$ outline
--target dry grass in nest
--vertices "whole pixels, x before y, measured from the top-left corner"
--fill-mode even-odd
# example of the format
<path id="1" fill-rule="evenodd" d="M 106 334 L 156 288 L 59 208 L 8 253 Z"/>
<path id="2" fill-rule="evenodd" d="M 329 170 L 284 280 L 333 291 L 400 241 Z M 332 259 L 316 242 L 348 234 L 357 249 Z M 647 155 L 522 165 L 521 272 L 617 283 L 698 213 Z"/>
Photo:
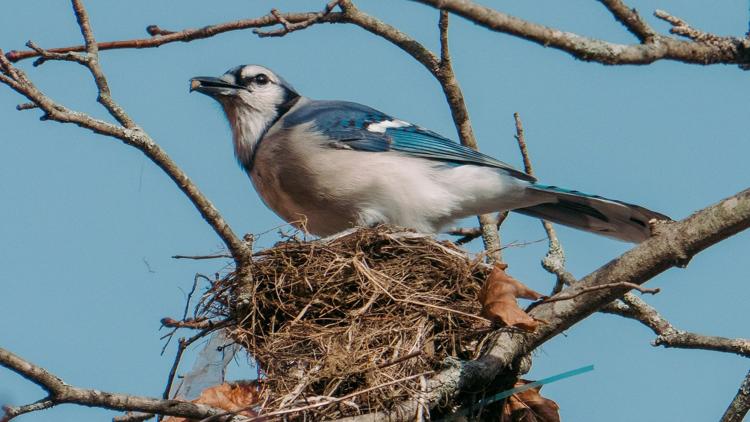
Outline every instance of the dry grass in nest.
<path id="1" fill-rule="evenodd" d="M 234 339 L 257 361 L 263 372 L 262 413 L 308 405 L 307 416 L 329 419 L 386 409 L 418 391 L 432 373 L 440 371 L 447 356 L 470 360 L 490 324 L 478 315 L 481 308 L 476 298 L 487 273 L 484 267 L 450 242 L 408 232 L 398 232 L 380 227 L 361 230 L 326 242 L 289 239 L 257 254 L 252 271 L 254 278 L 252 304 L 245 315 L 235 316 L 236 323 L 230 330 Z M 234 286 L 231 275 L 213 286 L 208 313 L 213 316 L 229 315 L 227 304 Z M 330 403 L 331 399 L 352 396 Z"/>

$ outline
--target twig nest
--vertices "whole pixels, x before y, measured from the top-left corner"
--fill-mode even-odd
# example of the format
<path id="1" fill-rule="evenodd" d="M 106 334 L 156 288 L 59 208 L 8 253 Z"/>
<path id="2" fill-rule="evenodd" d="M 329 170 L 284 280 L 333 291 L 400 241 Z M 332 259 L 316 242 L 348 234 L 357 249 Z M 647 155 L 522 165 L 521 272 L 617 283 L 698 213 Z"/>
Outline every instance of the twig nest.
<path id="1" fill-rule="evenodd" d="M 386 409 L 420 390 L 431 374 L 441 369 L 447 357 L 471 359 L 491 324 L 479 315 L 481 308 L 477 298 L 487 273 L 487 268 L 450 242 L 415 233 L 380 227 L 363 229 L 326 242 L 289 239 L 256 254 L 253 266 L 252 306 L 243 308 L 247 314 L 233 316 L 232 335 L 260 365 L 263 379 L 263 413 L 305 406 L 307 415 L 319 418 L 336 418 Z M 231 275 L 213 286 L 208 313 L 213 316 L 230 315 L 228 304 L 235 286 Z"/>

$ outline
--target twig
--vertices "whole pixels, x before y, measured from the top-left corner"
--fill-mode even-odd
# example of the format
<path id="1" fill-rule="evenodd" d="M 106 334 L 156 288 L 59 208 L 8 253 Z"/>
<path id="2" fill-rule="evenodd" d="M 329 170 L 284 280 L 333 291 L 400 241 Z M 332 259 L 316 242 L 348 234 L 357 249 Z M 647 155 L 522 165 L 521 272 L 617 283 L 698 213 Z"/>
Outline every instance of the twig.
<path id="1" fill-rule="evenodd" d="M 740 386 L 740 388 L 719 422 L 742 422 L 750 409 L 750 372 L 749 370 L 746 376 Z"/>
<path id="2" fill-rule="evenodd" d="M 603 308 L 602 312 L 614 314 L 639 321 L 651 329 L 657 336 L 652 345 L 658 346 L 693 349 L 703 349 L 737 354 L 746 357 L 750 357 L 750 339 L 733 339 L 715 336 L 709 336 L 692 333 L 677 329 L 654 308 L 638 297 L 629 293 L 622 297 L 622 303 L 615 302 Z"/>
<path id="3" fill-rule="evenodd" d="M 553 224 L 545 220 L 541 220 L 544 229 L 547 234 L 548 242 L 548 252 L 542 260 L 542 267 L 550 273 L 556 276 L 556 282 L 550 294 L 554 295 L 560 292 L 566 284 L 571 285 L 576 281 L 574 276 L 565 270 L 565 254 L 554 229 Z M 515 138 L 517 141 L 523 160 L 525 172 L 531 176 L 535 176 L 528 150 L 525 138 L 525 134 L 522 122 L 519 113 L 515 111 L 514 116 L 516 131 Z"/>
<path id="4" fill-rule="evenodd" d="M 398 358 L 381 364 L 376 367 L 378 369 L 383 369 L 397 364 L 415 357 L 421 356 L 424 352 L 421 350 L 417 350 L 407 354 Z"/>
<path id="5" fill-rule="evenodd" d="M 81 0 L 72 0 L 72 4 L 81 33 L 85 41 L 86 55 L 86 59 L 83 63 L 89 70 L 95 81 L 98 91 L 97 101 L 102 104 L 109 113 L 113 117 L 123 126 L 132 130 L 136 125 L 132 120 L 116 102 L 112 99 L 110 89 L 107 80 L 99 63 L 98 46 L 93 33 L 87 12 Z"/>
<path id="6" fill-rule="evenodd" d="M 628 30 L 639 39 L 641 43 L 649 43 L 653 42 L 656 35 L 655 31 L 642 19 L 635 9 L 632 9 L 627 6 L 620 0 L 600 0 L 601 3 L 612 13 L 616 20 L 623 24 Z"/>
<path id="7" fill-rule="evenodd" d="M 586 287 L 581 289 L 574 287 L 568 290 L 575 290 L 574 293 L 551 296 L 543 299 L 540 303 L 547 303 L 565 300 L 569 300 L 584 294 L 595 291 L 604 289 L 623 288 L 633 289 L 645 294 L 656 294 L 660 292 L 660 288 L 646 288 L 634 283 L 626 282 L 619 282 L 615 283 L 609 283 Z"/>
<path id="8" fill-rule="evenodd" d="M 34 109 L 39 107 L 36 104 L 29 102 L 25 103 L 19 104 L 16 106 L 16 110 L 21 111 L 25 110 L 29 110 Z"/>
<path id="9" fill-rule="evenodd" d="M 467 243 L 483 235 L 481 227 L 465 228 L 454 227 L 446 231 L 446 234 L 454 236 L 459 236 L 461 237 L 453 242 L 458 245 L 462 245 Z M 498 227 L 504 222 L 508 215 L 508 211 L 504 211 L 498 213 L 495 218 L 496 220 L 494 224 Z"/>
<path id="10" fill-rule="evenodd" d="M 214 331 L 225 327 L 231 323 L 228 321 L 224 321 L 215 325 L 203 329 L 198 333 L 187 339 L 181 338 L 178 342 L 178 349 L 177 351 L 167 379 L 167 384 L 161 398 L 168 399 L 181 359 L 184 352 L 191 344 Z"/>
<path id="11" fill-rule="evenodd" d="M 153 37 L 145 38 L 104 42 L 97 43 L 98 50 L 156 48 L 166 44 L 177 42 L 188 42 L 212 37 L 225 32 L 272 26 L 278 24 L 277 19 L 271 13 L 262 17 L 232 21 L 213 25 L 209 25 L 196 29 L 187 29 L 179 31 L 171 31 L 163 29 L 156 25 L 148 25 L 147 30 Z M 12 62 L 40 56 L 39 52 L 33 50 L 21 51 L 12 50 L 5 54 L 7 59 Z M 309 20 L 315 16 L 317 12 L 309 12 L 305 13 L 283 14 L 285 20 L 292 23 L 296 23 Z M 58 53 L 81 52 L 86 50 L 84 45 L 72 46 L 48 49 L 48 53 Z M 337 13 L 331 13 L 319 21 L 334 22 L 342 17 Z"/>
<path id="12" fill-rule="evenodd" d="M 339 2 L 339 0 L 333 0 L 328 2 L 324 10 L 311 16 L 308 19 L 297 22 L 291 22 L 281 13 L 276 9 L 271 9 L 271 14 L 277 21 L 277 23 L 282 25 L 282 28 L 276 30 L 262 31 L 258 29 L 254 29 L 253 32 L 260 37 L 281 37 L 295 31 L 304 29 L 319 22 L 328 15 Z"/>
<path id="13" fill-rule="evenodd" d="M 232 258 L 232 256 L 228 254 L 216 254 L 212 255 L 175 255 L 170 258 L 176 259 L 180 259 L 201 260 L 213 259 L 228 258 Z"/>
<path id="14" fill-rule="evenodd" d="M 163 326 L 175 328 L 203 329 L 212 327 L 215 323 L 209 319 L 193 319 L 175 320 L 171 318 L 165 317 L 167 318 L 162 318 L 161 323 Z"/>
<path id="15" fill-rule="evenodd" d="M 441 10 L 439 20 L 440 42 L 440 59 L 436 71 L 431 71 L 441 85 L 462 145 L 478 150 L 477 144 L 461 88 L 453 70 L 449 47 L 448 33 L 449 25 L 449 15 L 447 11 Z M 496 218 L 489 214 L 478 215 L 484 248 L 487 253 L 487 259 L 490 264 L 502 261 L 501 246 Z"/>
<path id="16" fill-rule="evenodd" d="M 296 401 L 297 397 L 301 394 L 308 385 L 313 376 L 315 376 L 320 370 L 322 366 L 322 363 L 318 363 L 300 377 L 299 381 L 295 387 L 286 395 L 282 398 L 278 407 L 283 408 Z"/>
<path id="17" fill-rule="evenodd" d="M 204 405 L 174 400 L 163 400 L 147 397 L 142 397 L 80 388 L 69 385 L 59 378 L 45 369 L 23 359 L 4 349 L 0 348 L 0 365 L 22 376 L 45 390 L 49 394 L 46 398 L 32 404 L 18 407 L 7 406 L 4 408 L 5 414 L 0 421 L 6 422 L 22 414 L 55 406 L 60 404 L 71 403 L 87 406 L 129 411 L 136 411 L 154 413 L 192 418 L 204 418 L 223 413 L 223 410 Z"/>
<path id="18" fill-rule="evenodd" d="M 25 45 L 38 53 L 39 57 L 31 64 L 35 67 L 41 66 L 43 64 L 48 60 L 69 61 L 78 63 L 85 66 L 86 64 L 87 56 L 74 52 L 69 52 L 61 53 L 51 52 L 40 47 L 32 41 L 28 40 Z"/>
<path id="19" fill-rule="evenodd" d="M 732 40 L 728 37 L 723 37 L 701 31 L 690 26 L 687 22 L 680 18 L 674 16 L 663 10 L 655 10 L 654 16 L 669 23 L 672 27 L 670 33 L 688 38 L 696 42 L 705 43 L 713 43 L 720 44 Z"/>

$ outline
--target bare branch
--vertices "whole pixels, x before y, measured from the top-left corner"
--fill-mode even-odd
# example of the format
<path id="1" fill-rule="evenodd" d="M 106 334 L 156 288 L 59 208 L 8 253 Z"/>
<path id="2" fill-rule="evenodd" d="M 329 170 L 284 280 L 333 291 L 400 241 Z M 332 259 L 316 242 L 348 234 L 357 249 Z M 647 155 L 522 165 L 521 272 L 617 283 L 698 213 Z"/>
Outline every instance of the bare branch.
<path id="1" fill-rule="evenodd" d="M 652 345 L 677 348 L 710 350 L 737 354 L 741 356 L 750 357 L 750 339 L 733 339 L 716 336 L 709 336 L 692 333 L 677 329 L 654 308 L 640 298 L 631 294 L 625 294 L 622 299 L 622 303 L 615 302 L 603 308 L 603 312 L 615 314 L 639 321 L 651 329 L 657 336 Z"/>
<path id="2" fill-rule="evenodd" d="M 204 319 L 193 319 L 177 320 L 170 318 L 166 317 L 161 319 L 161 324 L 166 327 L 179 328 L 202 329 L 214 327 L 216 323 L 211 320 L 203 318 Z"/>
<path id="3" fill-rule="evenodd" d="M 2 409 L 5 413 L 0 418 L 0 422 L 7 422 L 16 417 L 26 413 L 30 413 L 35 411 L 44 410 L 55 406 L 57 404 L 50 399 L 46 398 L 33 403 L 16 407 L 10 406 L 3 406 Z"/>
<path id="4" fill-rule="evenodd" d="M 667 12 L 662 10 L 656 10 L 653 15 L 671 24 L 672 26 L 670 33 L 688 38 L 696 42 L 702 42 L 719 46 L 724 43 L 729 42 L 733 39 L 729 37 L 723 37 L 701 31 L 690 26 L 687 22 L 680 18 L 673 16 Z"/>
<path id="5" fill-rule="evenodd" d="M 320 22 L 323 18 L 327 16 L 339 2 L 339 0 L 333 0 L 328 3 L 323 11 L 316 14 L 305 20 L 297 22 L 291 22 L 281 13 L 276 9 L 271 9 L 271 14 L 276 18 L 277 22 L 282 25 L 282 29 L 267 31 L 263 31 L 256 29 L 252 32 L 261 37 L 279 37 L 298 30 L 301 30 Z"/>
<path id="6" fill-rule="evenodd" d="M 462 145 L 478 150 L 477 144 L 461 88 L 453 70 L 448 41 L 449 15 L 446 11 L 440 11 L 439 25 L 441 58 L 439 63 L 438 72 L 433 74 L 440 83 L 447 101 Z M 489 214 L 478 215 L 485 250 L 487 254 L 487 258 L 490 263 L 502 262 L 501 244 L 498 231 L 499 225 L 504 218 L 500 215 L 496 218 Z"/>
<path id="7" fill-rule="evenodd" d="M 33 103 L 28 102 L 26 103 L 19 104 L 16 106 L 16 110 L 21 111 L 25 110 L 29 110 L 34 109 L 39 107 L 37 105 Z"/>
<path id="8" fill-rule="evenodd" d="M 453 242 L 458 245 L 462 245 L 482 236 L 482 227 L 470 227 L 468 228 L 454 227 L 447 230 L 445 233 L 454 236 L 459 236 L 461 237 Z M 505 220 L 510 212 L 504 211 L 498 213 L 495 217 L 494 225 L 499 229 L 500 226 Z"/>
<path id="9" fill-rule="evenodd" d="M 740 64 L 743 68 L 750 63 L 750 40 L 744 38 L 711 36 L 712 40 L 685 41 L 649 32 L 649 27 L 637 13 L 616 0 L 600 0 L 613 14 L 620 21 L 641 40 L 642 44 L 633 45 L 612 43 L 548 27 L 520 19 L 466 0 L 414 0 L 425 4 L 452 12 L 494 31 L 505 33 L 566 52 L 581 60 L 613 65 L 618 64 L 649 64 L 659 60 L 670 60 L 696 64 Z M 372 28 L 383 23 L 374 22 L 354 22 L 344 13 L 328 13 L 321 17 L 321 12 L 306 12 L 308 13 L 270 14 L 258 18 L 246 19 L 179 31 L 166 31 L 153 24 L 148 27 L 151 38 L 125 40 L 97 43 L 98 50 L 155 48 L 165 44 L 190 41 L 208 38 L 224 32 L 273 26 L 285 22 L 295 30 L 319 23 L 355 23 L 377 34 L 391 31 L 377 31 Z M 8 51 L 7 58 L 12 62 L 38 56 L 38 51 Z M 85 45 L 48 49 L 50 53 L 85 52 Z M 437 69 L 438 59 L 422 51 L 419 62 Z M 414 42 L 406 37 L 400 40 L 392 39 L 393 43 Z M 290 32 L 285 28 L 272 34 L 280 36 Z"/>
<path id="10" fill-rule="evenodd" d="M 209 334 L 230 324 L 230 320 L 217 323 L 212 323 L 193 336 L 187 339 L 181 337 L 178 342 L 178 349 L 169 372 L 166 385 L 162 397 L 164 399 L 169 399 L 169 397 L 176 374 L 184 352 L 188 347 L 196 341 L 205 337 Z M 165 323 L 163 319 L 161 323 Z M 163 348 L 162 353 L 165 352 Z"/>
<path id="11" fill-rule="evenodd" d="M 542 267 L 550 273 L 556 276 L 557 280 L 555 285 L 552 290 L 552 295 L 559 293 L 563 289 L 564 285 L 572 285 L 576 281 L 574 276 L 565 269 L 565 254 L 554 229 L 553 224 L 545 220 L 541 220 L 544 229 L 547 234 L 548 240 L 548 252 L 542 260 Z M 525 139 L 525 134 L 522 122 L 519 113 L 515 112 L 514 115 L 516 130 L 515 140 L 516 139 L 521 153 L 524 165 L 524 170 L 528 175 L 535 176 Z"/>
<path id="12" fill-rule="evenodd" d="M 577 59 L 611 65 L 640 64 L 649 64 L 659 60 L 670 60 L 696 64 L 737 64 L 742 66 L 750 64 L 750 40 L 737 37 L 723 37 L 717 42 L 705 42 L 685 41 L 666 36 L 655 34 L 652 42 L 632 45 L 612 43 L 560 30 L 524 20 L 475 3 L 469 0 L 414 0 L 421 3 L 457 14 L 477 24 L 493 31 L 504 33 L 534 42 L 545 47 L 551 47 L 568 53 Z M 639 32 L 645 29 L 632 20 L 628 20 L 627 28 L 638 28 Z M 617 8 L 619 15 L 626 17 L 625 12 Z"/>
<path id="13" fill-rule="evenodd" d="M 98 47 L 92 30 L 87 12 L 81 0 L 72 0 L 72 4 L 80 30 L 85 41 L 86 55 L 86 59 L 83 64 L 88 68 L 95 81 L 99 93 L 97 101 L 102 104 L 109 113 L 113 117 L 122 125 L 127 128 L 135 128 L 136 126 L 132 120 L 116 102 L 112 99 L 110 89 L 107 81 L 99 62 Z"/>
<path id="14" fill-rule="evenodd" d="M 216 409 L 208 406 L 175 400 L 163 400 L 147 397 L 143 397 L 78 388 L 67 384 L 55 375 L 40 367 L 31 363 L 4 349 L 0 348 L 0 365 L 18 374 L 39 386 L 49 393 L 48 397 L 33 404 L 17 407 L 6 406 L 4 416 L 0 421 L 6 422 L 21 414 L 52 407 L 60 404 L 67 403 L 118 410 L 146 412 L 200 419 L 224 413 L 222 409 Z"/>
<path id="15" fill-rule="evenodd" d="M 168 31 L 160 28 L 156 25 L 150 25 L 146 30 L 153 36 L 149 38 L 134 39 L 97 43 L 98 50 L 156 48 L 166 44 L 177 42 L 188 42 L 201 39 L 209 38 L 222 33 L 253 28 L 268 27 L 278 24 L 277 18 L 271 14 L 262 17 L 233 21 L 214 25 L 210 25 L 195 29 L 187 29 L 180 31 Z M 33 50 L 23 51 L 12 50 L 6 54 L 6 58 L 12 62 L 40 56 L 39 52 Z M 303 13 L 283 14 L 285 21 L 292 23 L 297 23 L 313 19 L 317 13 L 313 12 Z M 47 49 L 49 53 L 85 52 L 87 48 L 83 45 Z M 340 13 L 332 13 L 323 18 L 319 22 L 334 22 L 342 18 Z"/>
<path id="16" fill-rule="evenodd" d="M 654 41 L 654 37 L 657 35 L 653 29 L 642 19 L 635 9 L 632 9 L 627 6 L 620 0 L 600 0 L 603 5 L 612 13 L 616 20 L 623 24 L 625 27 L 643 43 L 650 43 Z"/>
<path id="17" fill-rule="evenodd" d="M 38 53 L 39 57 L 33 63 L 34 67 L 40 66 L 48 60 L 69 61 L 78 63 L 86 66 L 87 57 L 79 53 L 74 52 L 58 53 L 48 51 L 40 47 L 35 43 L 29 39 L 25 45 Z"/>
<path id="18" fill-rule="evenodd" d="M 721 422 L 742 422 L 750 409 L 750 370 L 744 379 L 736 395 L 725 412 L 720 421 Z"/>
<path id="19" fill-rule="evenodd" d="M 624 282 L 619 282 L 617 283 L 610 283 L 580 288 L 576 286 L 566 290 L 564 294 L 557 295 L 546 298 L 541 301 L 540 304 L 572 299 L 587 293 L 604 289 L 621 288 L 626 288 L 633 289 L 645 294 L 656 294 L 660 292 L 660 288 L 646 288 L 634 283 Z"/>

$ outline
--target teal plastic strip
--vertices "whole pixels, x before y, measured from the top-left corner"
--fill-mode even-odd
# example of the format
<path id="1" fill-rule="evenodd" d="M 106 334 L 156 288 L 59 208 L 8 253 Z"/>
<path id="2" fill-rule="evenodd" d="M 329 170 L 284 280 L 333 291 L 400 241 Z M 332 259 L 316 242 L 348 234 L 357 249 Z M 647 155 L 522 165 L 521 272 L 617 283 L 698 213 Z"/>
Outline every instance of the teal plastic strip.
<path id="1" fill-rule="evenodd" d="M 594 364 L 586 366 L 541 379 L 522 386 L 503 391 L 490 397 L 483 399 L 478 402 L 473 406 L 469 408 L 465 408 L 458 412 L 450 414 L 445 418 L 438 421 L 439 422 L 445 422 L 454 420 L 458 416 L 465 415 L 472 410 L 481 408 L 489 404 L 503 399 L 515 394 L 534 388 L 538 386 L 555 382 L 560 380 L 578 375 L 594 370 Z"/>
<path id="2" fill-rule="evenodd" d="M 514 394 L 542 385 L 554 382 L 591 371 L 594 369 L 594 365 L 590 365 L 569 371 L 529 383 L 522 386 L 513 388 L 502 392 L 488 398 L 486 398 L 480 401 L 480 405 L 485 405 L 508 397 Z"/>

